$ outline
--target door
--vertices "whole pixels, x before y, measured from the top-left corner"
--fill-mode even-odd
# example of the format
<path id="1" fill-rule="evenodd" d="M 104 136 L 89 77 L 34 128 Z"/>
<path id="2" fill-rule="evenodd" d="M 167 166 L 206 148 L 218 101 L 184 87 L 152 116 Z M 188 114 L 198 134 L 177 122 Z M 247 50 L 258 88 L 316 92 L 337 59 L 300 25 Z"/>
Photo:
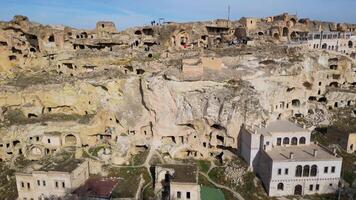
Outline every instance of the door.
<path id="1" fill-rule="evenodd" d="M 295 186 L 294 195 L 302 195 L 302 186 L 301 185 L 297 185 Z"/>

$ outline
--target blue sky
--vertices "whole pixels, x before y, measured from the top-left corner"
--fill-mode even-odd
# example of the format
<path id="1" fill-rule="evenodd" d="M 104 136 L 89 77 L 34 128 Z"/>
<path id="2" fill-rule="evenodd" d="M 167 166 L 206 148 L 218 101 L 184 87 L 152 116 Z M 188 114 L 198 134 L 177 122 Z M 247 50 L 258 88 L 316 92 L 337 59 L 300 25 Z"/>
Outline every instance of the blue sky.
<path id="1" fill-rule="evenodd" d="M 238 19 L 243 16 L 262 17 L 278 14 L 283 12 L 296 13 L 301 17 L 306 17 L 328 21 L 356 23 L 356 0 L 0 0 L 0 21 L 8 21 L 16 14 L 26 15 L 33 21 L 45 24 L 63 24 L 79 28 L 94 28 L 96 21 L 103 20 L 115 21 L 117 27 L 121 30 L 128 27 L 147 24 L 152 20 L 160 18 L 164 18 L 168 21 L 179 21 L 177 22 L 207 20 L 227 17 L 227 8 L 229 4 L 231 8 L 231 19 Z"/>

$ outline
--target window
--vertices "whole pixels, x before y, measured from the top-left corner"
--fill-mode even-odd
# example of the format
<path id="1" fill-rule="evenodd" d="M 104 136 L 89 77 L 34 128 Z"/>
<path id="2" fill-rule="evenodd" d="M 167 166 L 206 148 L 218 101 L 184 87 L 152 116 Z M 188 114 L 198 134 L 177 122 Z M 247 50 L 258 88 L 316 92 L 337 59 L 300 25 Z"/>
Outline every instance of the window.
<path id="1" fill-rule="evenodd" d="M 292 146 L 293 145 L 297 145 L 298 141 L 299 140 L 295 137 L 293 137 L 291 141 Z"/>
<path id="2" fill-rule="evenodd" d="M 295 176 L 297 177 L 301 177 L 302 175 L 302 167 L 303 166 L 299 165 L 296 167 L 296 171 Z"/>
<path id="3" fill-rule="evenodd" d="M 310 175 L 312 176 L 316 176 L 317 174 L 317 166 L 316 165 L 312 165 Z"/>
<path id="4" fill-rule="evenodd" d="M 329 186 L 332 187 L 332 183 L 330 183 Z"/>
<path id="5" fill-rule="evenodd" d="M 313 191 L 313 185 L 309 185 L 309 190 L 312 191 Z"/>
<path id="6" fill-rule="evenodd" d="M 328 173 L 328 167 L 324 167 L 324 173 Z"/>
<path id="7" fill-rule="evenodd" d="M 181 197 L 181 192 L 179 190 L 177 193 L 177 198 L 180 199 Z"/>
<path id="8" fill-rule="evenodd" d="M 283 144 L 286 144 L 284 145 L 289 144 L 289 138 L 285 137 L 283 140 Z"/>
<path id="9" fill-rule="evenodd" d="M 268 140 L 266 143 L 266 144 L 268 147 L 270 143 L 269 142 Z"/>
<path id="10" fill-rule="evenodd" d="M 58 182 L 56 180 L 55 185 L 55 187 L 58 188 Z"/>
<path id="11" fill-rule="evenodd" d="M 309 165 L 305 165 L 303 169 L 303 175 L 304 177 L 308 177 L 309 175 L 310 166 Z"/>
<path id="12" fill-rule="evenodd" d="M 289 169 L 287 167 L 285 170 L 285 175 L 288 175 Z"/>
<path id="13" fill-rule="evenodd" d="M 282 169 L 278 169 L 278 175 L 281 175 L 282 171 Z"/>
<path id="14" fill-rule="evenodd" d="M 335 166 L 332 166 L 331 169 L 331 173 L 335 173 Z"/>
<path id="15" fill-rule="evenodd" d="M 284 188 L 284 184 L 283 183 L 279 183 L 277 186 L 277 190 L 282 190 L 283 192 Z"/>
<path id="16" fill-rule="evenodd" d="M 186 194 L 186 198 L 189 199 L 191 198 L 191 196 L 190 192 L 187 192 Z"/>
<path id="17" fill-rule="evenodd" d="M 50 139 L 47 139 L 48 143 L 51 143 Z"/>
<path id="18" fill-rule="evenodd" d="M 65 188 L 65 182 L 62 182 L 62 188 Z"/>
<path id="19" fill-rule="evenodd" d="M 43 180 L 43 186 L 46 186 L 46 182 L 47 181 Z"/>
<path id="20" fill-rule="evenodd" d="M 299 144 L 305 144 L 306 142 L 306 138 L 305 137 L 301 137 L 299 140 Z"/>
<path id="21" fill-rule="evenodd" d="M 277 138 L 277 146 L 280 146 L 281 145 L 281 141 L 282 139 L 281 138 Z"/>
<path id="22" fill-rule="evenodd" d="M 318 191 L 319 191 L 319 184 L 316 184 L 315 190 Z"/>
<path id="23" fill-rule="evenodd" d="M 27 183 L 27 188 L 30 189 L 30 183 Z"/>
<path id="24" fill-rule="evenodd" d="M 21 187 L 24 188 L 25 186 L 24 182 L 21 182 Z"/>
<path id="25" fill-rule="evenodd" d="M 40 180 L 37 180 L 37 183 L 39 187 L 40 185 Z"/>

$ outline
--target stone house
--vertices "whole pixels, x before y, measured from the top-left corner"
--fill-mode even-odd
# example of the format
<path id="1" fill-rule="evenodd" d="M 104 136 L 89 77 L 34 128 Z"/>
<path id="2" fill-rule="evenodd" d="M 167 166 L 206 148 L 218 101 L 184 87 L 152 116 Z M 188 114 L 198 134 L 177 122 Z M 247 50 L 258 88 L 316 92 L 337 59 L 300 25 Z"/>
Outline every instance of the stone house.
<path id="1" fill-rule="evenodd" d="M 196 166 L 190 165 L 159 165 L 161 166 L 156 166 L 155 171 L 155 192 L 156 194 L 160 193 L 163 197 L 171 199 L 192 200 L 200 200 L 200 187 L 198 183 L 198 170 Z"/>
<path id="2" fill-rule="evenodd" d="M 43 166 L 37 170 L 29 170 L 25 172 L 17 173 L 15 174 L 19 200 L 30 200 L 52 198 L 60 198 L 71 192 L 75 189 L 81 185 L 85 183 L 89 176 L 89 166 L 88 161 L 84 160 L 74 159 L 70 159 L 60 163 Z"/>

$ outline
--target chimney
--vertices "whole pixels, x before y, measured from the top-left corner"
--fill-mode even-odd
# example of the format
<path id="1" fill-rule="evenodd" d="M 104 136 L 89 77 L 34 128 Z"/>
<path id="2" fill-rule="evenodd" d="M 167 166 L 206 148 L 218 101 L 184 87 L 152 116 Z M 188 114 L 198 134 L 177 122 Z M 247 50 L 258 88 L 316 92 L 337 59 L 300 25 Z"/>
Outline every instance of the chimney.
<path id="1" fill-rule="evenodd" d="M 337 154 L 337 150 L 335 146 L 333 149 L 333 153 L 335 157 Z"/>
<path id="2" fill-rule="evenodd" d="M 314 149 L 313 154 L 314 157 L 317 157 L 318 150 L 316 149 Z"/>
<path id="3" fill-rule="evenodd" d="M 291 152 L 290 153 L 289 159 L 294 159 L 294 154 L 295 153 Z"/>

